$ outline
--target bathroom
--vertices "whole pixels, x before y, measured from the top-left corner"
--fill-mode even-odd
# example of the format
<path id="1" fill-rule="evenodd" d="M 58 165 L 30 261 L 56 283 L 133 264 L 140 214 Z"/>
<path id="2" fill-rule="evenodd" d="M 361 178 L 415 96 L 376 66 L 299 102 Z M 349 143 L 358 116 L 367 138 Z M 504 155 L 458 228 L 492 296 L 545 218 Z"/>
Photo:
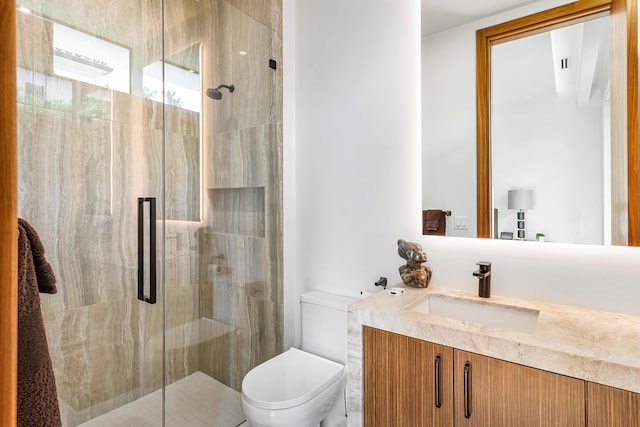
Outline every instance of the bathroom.
<path id="1" fill-rule="evenodd" d="M 593 308 L 639 315 L 637 279 L 640 275 L 640 254 L 635 248 L 553 244 L 544 246 L 484 239 L 420 237 L 421 187 L 421 99 L 420 35 L 420 5 L 416 2 L 367 1 L 283 2 L 283 113 L 283 243 L 284 323 L 283 348 L 300 344 L 298 300 L 303 292 L 316 289 L 355 296 L 363 289 L 373 290 L 373 283 L 380 275 L 395 279 L 400 262 L 395 247 L 398 237 L 421 242 L 434 273 L 431 285 L 473 291 L 477 283 L 472 273 L 478 260 L 489 260 L 494 264 L 493 294 Z M 452 131 L 461 139 L 475 142 L 474 91 L 475 74 L 473 63 L 475 29 L 559 5 L 564 2 L 539 1 L 479 22 L 471 29 L 447 34 L 458 42 L 459 92 L 450 94 L 466 104 L 449 112 Z"/>

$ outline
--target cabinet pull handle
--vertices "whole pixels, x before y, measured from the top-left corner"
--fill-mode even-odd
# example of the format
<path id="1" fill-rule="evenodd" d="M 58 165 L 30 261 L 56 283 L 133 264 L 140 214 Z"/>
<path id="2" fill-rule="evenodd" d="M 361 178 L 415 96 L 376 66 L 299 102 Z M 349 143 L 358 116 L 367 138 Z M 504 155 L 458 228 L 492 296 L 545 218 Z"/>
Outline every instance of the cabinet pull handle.
<path id="1" fill-rule="evenodd" d="M 464 366 L 464 414 L 465 418 L 470 418 L 471 414 L 470 383 L 470 364 L 468 361 Z"/>
<path id="2" fill-rule="evenodd" d="M 435 407 L 440 409 L 441 405 L 441 400 L 440 369 L 440 363 L 441 359 L 440 355 L 435 357 L 434 364 L 434 380 L 435 402 Z"/>

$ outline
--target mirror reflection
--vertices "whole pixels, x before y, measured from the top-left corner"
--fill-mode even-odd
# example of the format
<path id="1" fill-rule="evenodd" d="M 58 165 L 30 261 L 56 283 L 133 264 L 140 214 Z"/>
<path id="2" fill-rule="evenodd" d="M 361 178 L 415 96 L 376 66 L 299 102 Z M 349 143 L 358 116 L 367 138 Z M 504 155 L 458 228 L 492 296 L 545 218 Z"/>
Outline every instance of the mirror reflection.
<path id="1" fill-rule="evenodd" d="M 493 215 L 493 237 L 570 243 L 611 244 L 611 166 L 609 153 L 611 149 L 609 88 L 610 80 L 609 17 L 605 16 L 491 46 L 491 174 Z"/>
<path id="2" fill-rule="evenodd" d="M 164 62 L 164 71 L 163 67 L 163 61 L 158 61 L 143 67 L 143 97 L 162 103 L 163 83 L 163 70 L 164 76 L 165 103 L 177 107 L 196 112 L 200 112 L 201 106 L 200 61 L 200 45 L 196 44 L 170 56 Z"/>
<path id="3" fill-rule="evenodd" d="M 201 47 L 199 42 L 166 57 L 165 61 L 157 61 L 142 67 L 142 96 L 156 108 L 163 102 L 163 92 L 165 107 L 164 113 L 167 126 L 165 133 L 166 147 L 165 169 L 171 171 L 172 180 L 165 181 L 166 215 L 169 220 L 196 221 L 201 220 L 201 156 L 200 115 L 202 103 L 201 88 Z"/>
<path id="4" fill-rule="evenodd" d="M 427 219 L 437 217 L 433 213 L 443 212 L 447 236 L 516 239 L 585 244 L 618 245 L 637 244 L 638 202 L 636 144 L 636 93 L 627 89 L 636 86 L 637 73 L 627 66 L 636 60 L 624 47 L 627 38 L 637 38 L 637 29 L 610 19 L 608 7 L 593 7 L 583 4 L 582 8 L 572 11 L 559 7 L 481 29 L 472 24 L 427 36 L 423 40 L 423 191 L 422 198 L 423 234 L 438 234 L 428 230 Z M 476 45 L 468 42 L 472 33 L 476 38 Z"/>

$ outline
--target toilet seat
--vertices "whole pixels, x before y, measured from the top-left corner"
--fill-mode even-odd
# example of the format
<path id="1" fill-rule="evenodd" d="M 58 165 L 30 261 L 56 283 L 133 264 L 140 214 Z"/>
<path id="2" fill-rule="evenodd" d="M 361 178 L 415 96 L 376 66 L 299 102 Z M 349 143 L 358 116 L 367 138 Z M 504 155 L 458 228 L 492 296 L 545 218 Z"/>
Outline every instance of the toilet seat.
<path id="1" fill-rule="evenodd" d="M 343 365 L 320 357 L 292 347 L 287 351 L 267 361 L 251 370 L 244 378 L 242 384 L 242 395 L 246 402 L 255 407 L 265 409 L 284 409 L 300 405 L 314 398 L 330 385 L 342 376 L 344 369 Z"/>

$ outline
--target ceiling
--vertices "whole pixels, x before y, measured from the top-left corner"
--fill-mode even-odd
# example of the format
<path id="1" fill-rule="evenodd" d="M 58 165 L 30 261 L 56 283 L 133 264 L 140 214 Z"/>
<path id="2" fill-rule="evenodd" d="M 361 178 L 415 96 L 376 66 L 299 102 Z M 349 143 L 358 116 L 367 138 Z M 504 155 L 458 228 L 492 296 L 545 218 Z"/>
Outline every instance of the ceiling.
<path id="1" fill-rule="evenodd" d="M 511 9 L 535 2 L 541 0 L 421 0 L 422 36 L 434 34 L 447 29 L 456 27 L 467 23 Z"/>
<path id="2" fill-rule="evenodd" d="M 606 95 L 609 84 L 610 68 L 609 30 L 610 18 L 607 16 L 542 33 L 499 44 L 492 47 L 492 106 L 505 106 L 562 96 L 574 99 L 578 107 L 601 104 Z M 567 67 L 561 67 L 561 58 L 567 58 Z"/>

